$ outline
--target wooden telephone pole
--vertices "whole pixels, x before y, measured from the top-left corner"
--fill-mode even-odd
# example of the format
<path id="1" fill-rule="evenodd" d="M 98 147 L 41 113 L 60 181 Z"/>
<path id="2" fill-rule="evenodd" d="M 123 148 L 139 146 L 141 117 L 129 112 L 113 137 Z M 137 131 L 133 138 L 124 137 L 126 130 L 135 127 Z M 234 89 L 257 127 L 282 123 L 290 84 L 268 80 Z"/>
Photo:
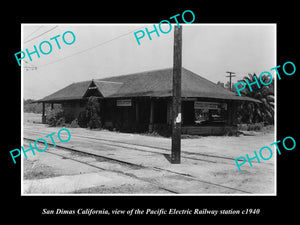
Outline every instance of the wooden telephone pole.
<path id="1" fill-rule="evenodd" d="M 181 82 L 182 60 L 182 27 L 175 26 L 174 33 L 174 41 L 173 64 L 173 75 L 172 108 L 172 139 L 171 160 L 171 164 L 180 164 L 181 160 L 181 104 Z"/>
<path id="2" fill-rule="evenodd" d="M 231 82 L 232 84 L 231 79 L 232 77 L 236 77 L 235 76 L 231 74 L 236 74 L 234 72 L 226 71 L 226 73 L 229 73 L 229 76 L 225 76 L 230 78 L 229 81 L 229 89 L 231 92 Z"/>

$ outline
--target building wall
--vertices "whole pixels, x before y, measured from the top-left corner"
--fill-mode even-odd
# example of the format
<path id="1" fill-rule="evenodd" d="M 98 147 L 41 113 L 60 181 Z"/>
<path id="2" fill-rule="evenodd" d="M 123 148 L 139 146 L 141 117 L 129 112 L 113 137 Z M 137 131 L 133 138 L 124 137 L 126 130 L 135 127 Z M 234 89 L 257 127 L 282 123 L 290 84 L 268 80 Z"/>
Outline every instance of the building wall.
<path id="1" fill-rule="evenodd" d="M 66 115 L 71 115 L 75 118 L 78 118 L 80 112 L 85 111 L 86 107 L 86 102 L 80 101 L 67 101 L 69 102 L 64 102 L 62 105 Z"/>
<path id="2" fill-rule="evenodd" d="M 131 101 L 130 107 L 125 105 L 121 106 L 117 106 L 117 99 L 100 99 L 100 105 L 101 109 L 100 112 L 103 126 L 107 129 L 114 129 L 126 132 L 141 132 L 154 131 L 157 126 L 160 129 L 166 128 L 170 129 L 172 122 L 172 98 L 129 98 Z M 236 109 L 237 103 L 228 100 L 225 116 L 226 120 L 226 125 L 216 124 L 212 126 L 210 125 L 195 125 L 195 114 L 194 103 L 197 99 L 194 100 L 190 99 L 182 100 L 182 134 L 218 135 L 225 133 L 229 130 L 235 129 L 236 121 Z M 86 102 L 80 101 L 68 101 L 63 103 L 63 108 L 66 114 L 71 114 L 74 118 L 78 118 L 79 114 L 86 109 Z"/>

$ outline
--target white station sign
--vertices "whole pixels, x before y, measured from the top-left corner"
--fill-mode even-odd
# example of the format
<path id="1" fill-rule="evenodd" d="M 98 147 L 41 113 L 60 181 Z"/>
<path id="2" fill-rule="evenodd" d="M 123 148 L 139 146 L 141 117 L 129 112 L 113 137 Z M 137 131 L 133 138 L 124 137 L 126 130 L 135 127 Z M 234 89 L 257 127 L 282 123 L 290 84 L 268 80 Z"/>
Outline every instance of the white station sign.
<path id="1" fill-rule="evenodd" d="M 121 107 L 132 106 L 132 104 L 131 99 L 119 99 L 118 101 L 117 99 L 116 105 Z"/>

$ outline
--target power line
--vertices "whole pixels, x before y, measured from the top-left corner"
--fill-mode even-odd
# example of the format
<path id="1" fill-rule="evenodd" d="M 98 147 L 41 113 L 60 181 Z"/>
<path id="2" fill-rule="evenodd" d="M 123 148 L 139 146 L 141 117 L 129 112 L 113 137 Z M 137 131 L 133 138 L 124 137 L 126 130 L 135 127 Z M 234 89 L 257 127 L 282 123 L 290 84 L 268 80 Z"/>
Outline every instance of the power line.
<path id="1" fill-rule="evenodd" d="M 26 39 L 30 36 L 35 33 L 43 27 L 45 26 L 42 26 L 44 25 L 40 26 L 31 33 L 28 35 L 27 36 L 25 39 Z"/>
<path id="2" fill-rule="evenodd" d="M 23 60 L 24 62 L 34 67 L 37 67 L 31 63 L 30 64 L 27 60 Z"/>
<path id="3" fill-rule="evenodd" d="M 74 56 L 88 51 L 98 47 L 101 46 L 102 46 L 112 41 L 120 38 L 130 34 L 131 33 L 139 29 L 141 29 L 145 27 L 146 26 L 144 26 L 124 34 L 118 36 L 109 40 L 102 42 L 96 45 L 83 50 L 68 56 L 62 58 L 51 62 L 50 63 L 39 66 L 39 67 L 43 67 L 47 66 L 51 64 L 53 64 L 66 59 Z"/>
<path id="4" fill-rule="evenodd" d="M 46 33 L 47 33 L 58 27 L 59 26 L 56 26 L 52 28 L 51 29 L 46 31 L 39 35 L 34 37 L 29 40 L 25 41 L 24 44 L 29 42 L 45 34 Z"/>

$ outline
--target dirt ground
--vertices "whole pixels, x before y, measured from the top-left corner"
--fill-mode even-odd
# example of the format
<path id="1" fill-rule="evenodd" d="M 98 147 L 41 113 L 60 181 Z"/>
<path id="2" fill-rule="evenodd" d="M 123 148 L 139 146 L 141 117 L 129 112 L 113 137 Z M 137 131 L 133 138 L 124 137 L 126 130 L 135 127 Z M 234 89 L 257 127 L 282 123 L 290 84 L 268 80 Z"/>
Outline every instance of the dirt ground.
<path id="1" fill-rule="evenodd" d="M 152 168 L 160 168 L 166 171 L 172 171 L 173 175 L 167 172 L 155 171 L 151 169 L 135 169 L 86 156 L 78 155 L 78 159 L 83 160 L 95 166 L 94 168 L 59 156 L 47 154 L 49 150 L 66 156 L 72 153 L 52 147 L 43 153 L 39 152 L 35 155 L 23 160 L 24 172 L 23 192 L 34 194 L 44 193 L 101 194 L 169 194 L 168 190 L 174 190 L 183 194 L 245 194 L 239 190 L 254 194 L 275 194 L 275 169 L 274 165 L 276 154 L 269 160 L 258 163 L 253 160 L 253 168 L 246 162 L 242 167 L 242 172 L 238 171 L 234 159 L 241 156 L 254 157 L 254 150 L 258 151 L 262 146 L 268 146 L 275 141 L 273 129 L 269 129 L 261 132 L 246 132 L 238 137 L 232 136 L 214 136 L 186 138 L 182 140 L 181 152 L 185 152 L 192 156 L 194 152 L 201 155 L 194 155 L 200 160 L 193 160 L 182 158 L 181 164 L 171 164 L 165 156 L 156 154 L 136 151 L 120 147 L 114 147 L 85 140 L 76 136 L 87 136 L 91 138 L 99 138 L 125 144 L 135 144 L 170 149 L 171 145 L 171 139 L 162 137 L 113 132 L 103 130 L 99 131 L 80 128 L 68 128 L 73 136 L 69 142 L 63 146 L 87 150 L 107 156 Z M 40 124 L 41 116 L 37 114 L 24 114 L 24 137 L 39 138 L 43 137 L 34 136 L 29 130 L 41 131 L 47 134 L 57 132 L 60 128 Z M 185 174 L 195 177 L 197 181 L 173 173 Z M 223 189 L 222 186 L 231 187 L 232 189 Z M 105 168 L 105 170 L 100 170 L 95 167 Z M 29 143 L 24 142 L 24 146 Z"/>

